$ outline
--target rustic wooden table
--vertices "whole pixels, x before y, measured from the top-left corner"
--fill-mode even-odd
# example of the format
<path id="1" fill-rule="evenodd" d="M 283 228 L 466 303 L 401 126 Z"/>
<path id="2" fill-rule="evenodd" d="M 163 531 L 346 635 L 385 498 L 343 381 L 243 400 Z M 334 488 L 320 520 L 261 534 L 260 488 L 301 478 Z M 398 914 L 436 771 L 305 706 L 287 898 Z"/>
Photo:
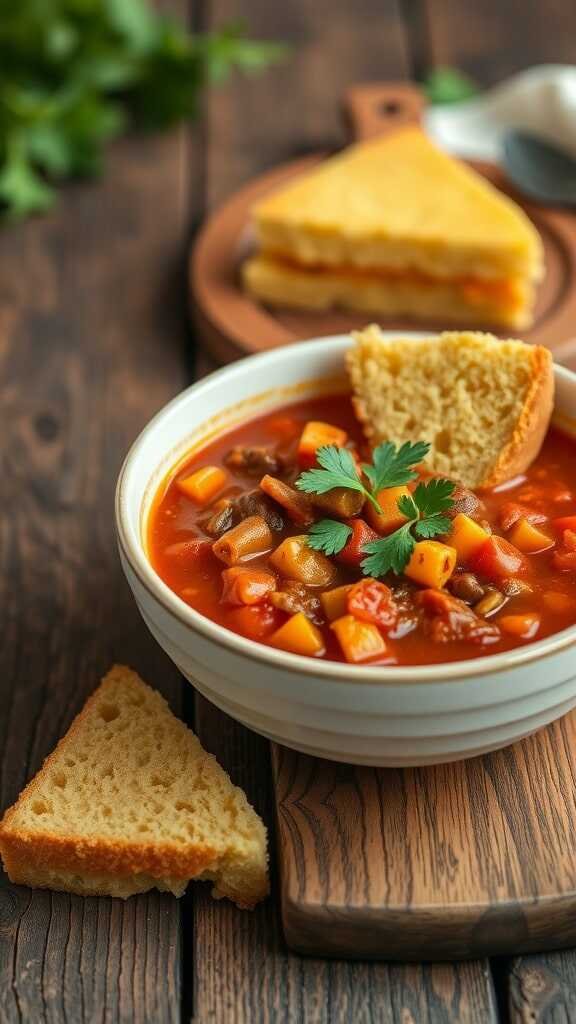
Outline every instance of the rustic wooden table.
<path id="1" fill-rule="evenodd" d="M 123 580 L 114 543 L 112 504 L 115 477 L 125 450 L 150 415 L 210 364 L 195 347 L 186 311 L 185 256 L 191 233 L 205 212 L 252 175 L 300 152 L 337 144 L 342 137 L 336 102 L 345 87 L 357 81 L 418 78 L 434 64 L 455 64 L 487 84 L 531 63 L 576 60 L 576 8 L 565 0 L 526 1 L 420 0 L 290 0 L 286 2 L 215 0 L 191 5 L 193 28 L 204 29 L 247 14 L 252 35 L 286 39 L 295 47 L 291 59 L 261 80 L 237 80 L 207 101 L 203 123 L 161 139 L 127 141 L 113 149 L 106 177 L 96 185 L 70 186 L 53 216 L 0 232 L 0 322 L 2 497 L 0 508 L 0 807 L 9 804 L 61 735 L 100 676 L 114 659 L 130 663 L 166 694 L 175 710 L 184 715 L 272 825 L 268 745 L 193 695 L 147 633 Z M 576 1022 L 576 950 L 493 962 L 414 965 L 351 963 L 298 958 L 284 947 L 274 898 L 251 915 L 212 901 L 202 885 L 180 901 L 155 893 L 123 902 L 80 898 L 13 887 L 0 877 L 0 1022 L 222 1022 L 226 1024 L 420 1022 Z M 172 7 L 186 17 L 187 0 L 173 0 Z"/>

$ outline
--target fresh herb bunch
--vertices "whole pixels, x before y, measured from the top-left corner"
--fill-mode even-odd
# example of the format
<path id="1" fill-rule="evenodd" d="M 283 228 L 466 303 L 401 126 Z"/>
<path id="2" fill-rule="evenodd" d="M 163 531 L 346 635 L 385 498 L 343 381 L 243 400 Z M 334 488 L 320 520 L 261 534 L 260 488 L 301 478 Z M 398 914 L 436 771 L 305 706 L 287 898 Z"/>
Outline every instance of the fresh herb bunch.
<path id="1" fill-rule="evenodd" d="M 385 489 L 404 485 L 417 478 L 417 474 L 413 467 L 423 461 L 431 446 L 424 442 L 407 442 L 398 448 L 390 442 L 385 442 L 374 449 L 372 465 L 362 464 L 362 471 L 370 486 L 365 485 L 360 477 L 353 457 L 347 449 L 327 445 L 317 451 L 318 467 L 305 472 L 296 480 L 296 487 L 307 493 L 323 494 L 337 487 L 342 487 L 361 492 L 380 514 L 382 510 L 377 499 L 378 492 Z M 402 495 L 398 500 L 399 511 L 407 518 L 407 522 L 390 535 L 368 543 L 363 548 L 367 556 L 360 565 L 364 574 L 378 577 L 390 572 L 401 574 L 410 560 L 417 539 L 428 539 L 446 533 L 450 527 L 450 520 L 444 514 L 453 504 L 454 481 L 442 478 L 434 478 L 426 483 L 420 482 L 411 495 Z M 351 526 L 338 520 L 324 519 L 312 525 L 308 534 L 309 546 L 328 555 L 338 554 L 347 544 L 352 534 Z"/>
<path id="2" fill-rule="evenodd" d="M 143 0 L 0 0 L 0 204 L 8 215 L 16 218 L 47 209 L 55 202 L 55 189 L 49 184 L 71 176 L 92 175 L 101 171 L 105 143 L 122 132 L 130 123 L 141 129 L 156 130 L 197 115 L 199 95 L 206 84 L 221 81 L 232 68 L 256 72 L 284 54 L 284 47 L 274 43 L 254 42 L 243 38 L 242 26 L 234 25 L 209 35 L 193 35 L 171 18 L 157 12 Z"/>

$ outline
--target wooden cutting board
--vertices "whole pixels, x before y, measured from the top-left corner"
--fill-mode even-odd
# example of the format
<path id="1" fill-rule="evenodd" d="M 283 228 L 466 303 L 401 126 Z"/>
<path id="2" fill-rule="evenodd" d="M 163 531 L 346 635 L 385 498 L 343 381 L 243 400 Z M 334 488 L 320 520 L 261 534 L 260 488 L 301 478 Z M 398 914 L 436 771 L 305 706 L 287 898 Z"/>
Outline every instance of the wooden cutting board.
<path id="1" fill-rule="evenodd" d="M 259 304 L 244 293 L 240 285 L 240 265 L 255 245 L 250 219 L 251 207 L 260 197 L 310 169 L 328 154 L 321 153 L 276 168 L 249 183 L 214 212 L 204 225 L 191 256 L 189 278 L 193 314 L 205 344 L 213 356 L 221 362 L 311 337 L 345 332 L 365 326 L 368 316 L 341 312 L 321 313 L 270 310 Z M 576 217 L 570 211 L 543 207 L 525 200 L 513 191 L 498 168 L 485 164 L 474 164 L 477 169 L 522 205 L 537 227 L 544 241 L 546 276 L 539 288 L 534 327 L 522 335 L 528 340 L 545 344 L 554 351 L 567 345 L 569 353 L 576 351 L 576 289 L 572 287 L 576 277 Z M 417 88 L 409 85 L 389 83 L 353 87 L 343 99 L 352 140 L 363 140 L 392 132 L 405 125 L 420 122 L 425 100 Z M 378 320 L 385 329 L 443 329 L 446 325 L 438 322 L 418 323 L 406 319 Z M 473 323 L 461 323 L 461 328 L 474 327 Z"/>
<path id="2" fill-rule="evenodd" d="M 287 943 L 299 952 L 342 957 L 396 960 L 437 960 L 540 950 L 576 945 L 576 712 L 514 746 L 470 761 L 430 768 L 406 769 L 372 769 L 325 762 L 274 745 L 273 762 L 277 806 L 278 846 L 283 921 Z"/>

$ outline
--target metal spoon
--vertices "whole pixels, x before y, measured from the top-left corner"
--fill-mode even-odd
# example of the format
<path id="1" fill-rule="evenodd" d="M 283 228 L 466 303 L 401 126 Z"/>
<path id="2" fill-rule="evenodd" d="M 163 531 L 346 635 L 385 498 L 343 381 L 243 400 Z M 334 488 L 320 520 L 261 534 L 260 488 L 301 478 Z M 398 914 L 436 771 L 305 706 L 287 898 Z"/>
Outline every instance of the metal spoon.
<path id="1" fill-rule="evenodd" d="M 557 148 L 528 133 L 516 131 L 508 131 L 503 139 L 503 166 L 512 182 L 524 193 L 531 198 L 544 203 L 554 205 L 576 205 L 576 160 Z"/>

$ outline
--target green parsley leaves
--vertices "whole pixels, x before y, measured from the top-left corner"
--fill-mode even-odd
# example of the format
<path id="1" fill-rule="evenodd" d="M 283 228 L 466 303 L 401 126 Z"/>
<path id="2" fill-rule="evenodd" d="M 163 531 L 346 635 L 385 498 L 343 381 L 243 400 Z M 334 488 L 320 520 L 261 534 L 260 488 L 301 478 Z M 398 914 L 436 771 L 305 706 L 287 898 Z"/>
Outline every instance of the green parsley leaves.
<path id="1" fill-rule="evenodd" d="M 337 554 L 344 548 L 353 533 L 351 527 L 344 523 L 334 519 L 324 519 L 317 522 L 310 527 L 307 540 L 308 546 L 329 556 Z"/>
<path id="2" fill-rule="evenodd" d="M 373 452 L 373 465 L 362 465 L 363 471 L 370 483 L 372 491 L 375 495 L 383 488 L 401 486 L 416 478 L 417 474 L 412 467 L 423 461 L 429 450 L 430 445 L 424 442 L 406 442 L 398 449 L 390 442 L 381 443 Z"/>
<path id="3" fill-rule="evenodd" d="M 12 219 L 48 209 L 56 201 L 53 185 L 68 177 L 95 174 L 101 170 L 105 144 L 132 125 L 145 130 L 157 130 L 197 115 L 201 91 L 210 83 L 222 80 L 233 67 L 246 72 L 257 71 L 286 54 L 286 48 L 276 43 L 247 41 L 241 25 L 229 25 L 212 34 L 191 35 L 182 24 L 157 10 L 149 0 L 18 0 L 16 4 L 3 4 L 0 22 L 0 204 Z"/>
<path id="4" fill-rule="evenodd" d="M 319 448 L 316 457 L 320 467 L 305 471 L 296 481 L 296 487 L 306 493 L 323 494 L 337 487 L 343 487 L 361 492 L 371 503 L 378 513 L 382 513 L 377 498 L 378 492 L 385 488 L 403 485 L 416 478 L 417 474 L 412 467 L 421 462 L 429 450 L 429 444 L 422 442 L 413 443 L 407 442 L 398 449 L 390 442 L 385 442 L 374 449 L 372 465 L 362 465 L 362 470 L 370 485 L 369 489 L 363 484 L 353 457 L 348 449 L 330 445 Z"/>
<path id="5" fill-rule="evenodd" d="M 378 493 L 388 488 L 402 486 L 418 478 L 414 467 L 423 461 L 431 446 L 424 442 L 406 442 L 398 448 L 390 442 L 384 442 L 374 450 L 372 463 L 362 465 L 362 472 L 369 485 L 365 485 L 350 450 L 332 445 L 320 447 L 316 455 L 319 467 L 304 471 L 296 481 L 296 488 L 308 494 L 324 494 L 335 488 L 346 488 L 362 493 L 379 514 L 382 510 L 378 502 Z M 366 575 L 378 577 L 390 572 L 401 575 L 409 561 L 417 541 L 448 533 L 451 522 L 445 514 L 453 504 L 454 481 L 442 478 L 434 478 L 425 483 L 420 481 L 412 494 L 404 494 L 398 500 L 398 509 L 409 520 L 390 535 L 367 543 L 363 549 L 366 555 L 360 566 Z M 353 532 L 348 524 L 332 519 L 323 519 L 313 525 L 308 534 L 308 546 L 329 556 L 338 554 L 347 544 Z"/>
<path id="6" fill-rule="evenodd" d="M 410 520 L 389 536 L 367 543 L 363 550 L 368 554 L 361 564 L 364 573 L 376 577 L 392 572 L 399 574 L 403 572 L 411 557 L 417 539 L 428 539 L 448 532 L 451 524 L 450 519 L 442 514 L 452 506 L 452 495 L 455 485 L 453 481 L 441 478 L 435 478 L 426 483 L 419 483 L 412 495 L 404 495 L 398 501 L 398 509 Z"/>

